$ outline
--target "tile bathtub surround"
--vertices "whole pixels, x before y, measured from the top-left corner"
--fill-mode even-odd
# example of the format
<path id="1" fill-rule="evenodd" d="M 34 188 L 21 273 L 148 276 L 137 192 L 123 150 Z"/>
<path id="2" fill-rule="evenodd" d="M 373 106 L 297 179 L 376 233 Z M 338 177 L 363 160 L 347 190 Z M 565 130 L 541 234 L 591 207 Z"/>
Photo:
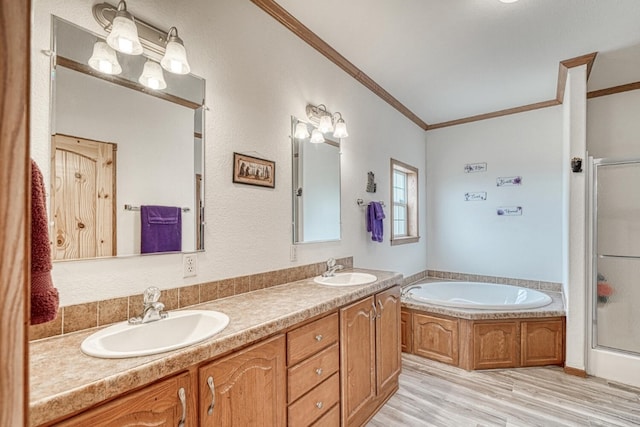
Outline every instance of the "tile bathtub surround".
<path id="1" fill-rule="evenodd" d="M 436 278 L 448 280 L 452 280 L 476 282 L 494 283 L 499 284 L 508 284 L 517 286 L 554 292 L 562 292 L 562 283 L 550 282 L 512 278 L 491 276 L 478 275 L 462 273 L 433 270 L 427 270 L 425 278 L 431 279 Z M 407 280 L 417 275 L 413 276 L 410 276 L 405 279 L 405 285 L 422 279 L 420 278 L 411 282 Z"/>
<path id="2" fill-rule="evenodd" d="M 250 275 L 242 276 L 178 288 L 162 290 L 160 300 L 168 311 L 186 307 L 202 303 L 301 280 L 319 275 L 326 270 L 326 261 L 317 263 Z M 60 308 L 57 318 L 51 322 L 30 326 L 29 335 L 29 340 L 36 340 L 69 333 L 126 320 L 131 317 L 141 315 L 144 297 L 140 294 L 130 296 L 93 302 Z M 346 269 L 353 268 L 353 257 L 336 259 L 337 263 L 343 265 Z"/>
<path id="3" fill-rule="evenodd" d="M 230 317 L 230 323 L 223 331 L 204 342 L 170 352 L 154 355 L 120 359 L 102 359 L 85 356 L 79 350 L 80 343 L 94 331 L 89 330 L 32 342 L 29 347 L 30 402 L 29 409 L 31 426 L 48 423 L 85 409 L 189 368 L 291 328 L 308 319 L 323 315 L 356 301 L 402 283 L 402 275 L 398 273 L 357 269 L 377 275 L 378 281 L 370 284 L 348 287 L 333 287 L 317 285 L 308 279 L 203 303 L 196 308 L 221 311 Z"/>

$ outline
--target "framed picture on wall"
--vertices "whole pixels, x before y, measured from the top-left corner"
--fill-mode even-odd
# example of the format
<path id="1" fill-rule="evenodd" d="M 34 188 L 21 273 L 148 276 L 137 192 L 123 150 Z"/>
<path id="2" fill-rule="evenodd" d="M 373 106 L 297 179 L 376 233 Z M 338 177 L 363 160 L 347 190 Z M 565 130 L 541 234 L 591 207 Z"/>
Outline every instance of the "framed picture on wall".
<path id="1" fill-rule="evenodd" d="M 234 153 L 233 182 L 237 183 L 267 187 L 271 188 L 275 188 L 275 162 L 250 156 L 245 155 L 238 153 Z"/>

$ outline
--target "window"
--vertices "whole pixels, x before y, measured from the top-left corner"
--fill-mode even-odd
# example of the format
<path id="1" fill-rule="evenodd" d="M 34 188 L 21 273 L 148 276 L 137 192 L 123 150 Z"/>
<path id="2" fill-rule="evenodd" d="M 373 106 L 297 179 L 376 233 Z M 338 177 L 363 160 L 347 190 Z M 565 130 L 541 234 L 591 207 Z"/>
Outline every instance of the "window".
<path id="1" fill-rule="evenodd" d="M 391 245 L 396 245 L 416 242 L 419 240 L 418 225 L 418 169 L 396 160 L 391 159 L 391 198 L 392 202 L 391 215 Z"/>

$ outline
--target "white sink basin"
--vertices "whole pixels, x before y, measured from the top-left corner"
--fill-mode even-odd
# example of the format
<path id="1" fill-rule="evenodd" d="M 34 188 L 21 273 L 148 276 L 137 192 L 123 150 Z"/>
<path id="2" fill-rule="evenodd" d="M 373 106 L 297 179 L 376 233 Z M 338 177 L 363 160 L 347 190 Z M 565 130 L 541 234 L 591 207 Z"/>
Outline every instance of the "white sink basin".
<path id="1" fill-rule="evenodd" d="M 131 325 L 126 322 L 118 323 L 92 334 L 81 343 L 81 350 L 88 355 L 103 358 L 124 358 L 155 354 L 177 349 L 197 343 L 211 337 L 225 328 L 229 322 L 228 316 L 220 312 L 209 310 L 185 310 L 169 312 L 168 318 L 143 324 Z"/>
<path id="2" fill-rule="evenodd" d="M 362 285 L 371 283 L 377 280 L 377 277 L 371 274 L 358 272 L 348 272 L 344 273 L 337 273 L 333 276 L 329 277 L 318 276 L 314 278 L 314 282 L 322 285 L 333 286 L 347 286 Z"/>

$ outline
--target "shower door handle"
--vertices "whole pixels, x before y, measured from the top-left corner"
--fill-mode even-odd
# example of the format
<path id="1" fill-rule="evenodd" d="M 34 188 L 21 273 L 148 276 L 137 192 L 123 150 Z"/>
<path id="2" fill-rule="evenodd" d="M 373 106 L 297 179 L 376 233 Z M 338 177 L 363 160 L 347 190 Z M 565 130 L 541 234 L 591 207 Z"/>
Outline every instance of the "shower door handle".
<path id="1" fill-rule="evenodd" d="M 620 255 L 602 254 L 598 254 L 598 258 L 602 259 L 603 258 L 610 258 L 629 259 L 640 259 L 640 256 L 624 255 Z"/>

